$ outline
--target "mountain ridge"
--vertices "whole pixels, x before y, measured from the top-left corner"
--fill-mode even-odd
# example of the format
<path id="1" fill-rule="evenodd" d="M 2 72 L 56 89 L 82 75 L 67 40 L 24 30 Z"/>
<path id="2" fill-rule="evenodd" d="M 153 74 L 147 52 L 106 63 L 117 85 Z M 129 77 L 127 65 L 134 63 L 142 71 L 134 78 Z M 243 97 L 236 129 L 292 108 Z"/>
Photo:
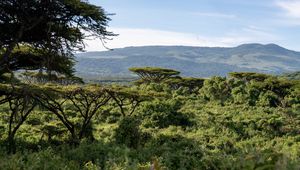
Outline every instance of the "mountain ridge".
<path id="1" fill-rule="evenodd" d="M 111 51 L 104 51 L 98 52 L 96 51 L 76 54 L 76 59 L 78 62 L 76 65 L 77 74 L 82 77 L 87 76 L 101 77 L 112 76 L 129 76 L 133 75 L 128 70 L 128 68 L 136 66 L 140 67 L 147 66 L 165 67 L 181 71 L 183 75 L 187 76 L 202 77 L 208 77 L 214 75 L 225 76 L 228 72 L 237 71 L 250 71 L 274 74 L 278 74 L 286 72 L 291 72 L 300 70 L 300 52 L 289 50 L 276 44 L 265 44 L 251 43 L 249 44 L 242 44 L 236 47 L 207 47 L 185 46 L 145 46 L 118 48 Z"/>

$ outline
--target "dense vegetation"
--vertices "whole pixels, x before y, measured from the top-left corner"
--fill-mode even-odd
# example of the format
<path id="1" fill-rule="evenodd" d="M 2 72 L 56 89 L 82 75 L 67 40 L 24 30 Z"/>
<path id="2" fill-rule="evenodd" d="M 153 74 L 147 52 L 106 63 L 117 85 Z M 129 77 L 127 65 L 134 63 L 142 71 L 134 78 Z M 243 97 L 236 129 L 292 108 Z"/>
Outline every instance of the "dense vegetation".
<path id="1" fill-rule="evenodd" d="M 1 148 L 0 169 L 139 169 L 146 169 L 153 165 L 158 169 L 299 169 L 300 165 L 300 85 L 298 81 L 291 81 L 268 75 L 253 73 L 231 73 L 228 78 L 216 77 L 200 81 L 192 87 L 185 86 L 184 82 L 187 78 L 179 77 L 177 71 L 175 77 L 168 77 L 159 81 L 155 78 L 151 81 L 150 76 L 143 81 L 144 77 L 136 83 L 128 86 L 106 85 L 88 85 L 26 84 L 20 82 L 12 88 L 9 84 L 1 84 Z M 150 75 L 156 69 L 155 75 L 165 74 L 165 69 L 154 68 L 134 68 L 133 71 L 142 70 Z"/>
<path id="2" fill-rule="evenodd" d="M 283 74 L 283 78 L 284 77 L 288 79 L 295 80 L 300 80 L 300 72 L 298 71 L 299 72 L 287 73 Z"/>
<path id="3" fill-rule="evenodd" d="M 115 35 L 106 30 L 109 21 L 108 14 L 100 7 L 90 4 L 84 0 L 1 0 L 0 6 L 0 169 L 152 169 L 300 169 L 300 85 L 299 81 L 257 73 L 237 72 L 230 73 L 228 77 L 213 77 L 206 79 L 180 76 L 180 72 L 172 69 L 152 67 L 135 67 L 130 69 L 139 79 L 126 85 L 107 84 L 86 84 L 79 78 L 74 75 L 74 51 L 83 51 L 84 45 L 83 38 L 94 37 L 104 41 Z"/>

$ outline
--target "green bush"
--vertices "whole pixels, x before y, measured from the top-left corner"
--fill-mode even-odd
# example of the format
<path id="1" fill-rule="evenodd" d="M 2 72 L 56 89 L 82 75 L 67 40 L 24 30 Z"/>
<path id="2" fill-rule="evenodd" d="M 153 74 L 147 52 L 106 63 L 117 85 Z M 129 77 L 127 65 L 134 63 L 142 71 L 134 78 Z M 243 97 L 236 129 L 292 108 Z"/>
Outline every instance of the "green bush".
<path id="1" fill-rule="evenodd" d="M 144 117 L 144 126 L 147 127 L 151 127 L 166 128 L 173 125 L 174 126 L 180 126 L 185 127 L 194 125 L 191 119 L 192 116 L 181 112 L 180 109 L 182 105 L 183 104 L 179 101 L 174 100 L 158 101 L 159 100 L 152 102 L 144 105 L 144 106 L 140 112 L 141 112 Z"/>
<path id="2" fill-rule="evenodd" d="M 140 127 L 141 122 L 135 117 L 124 117 L 119 121 L 119 125 L 117 129 L 115 131 L 115 139 L 116 143 L 121 144 L 123 144 L 130 148 L 135 148 L 135 149 L 142 145 L 145 141 L 149 137 L 147 133 L 141 131 L 139 125 Z"/>

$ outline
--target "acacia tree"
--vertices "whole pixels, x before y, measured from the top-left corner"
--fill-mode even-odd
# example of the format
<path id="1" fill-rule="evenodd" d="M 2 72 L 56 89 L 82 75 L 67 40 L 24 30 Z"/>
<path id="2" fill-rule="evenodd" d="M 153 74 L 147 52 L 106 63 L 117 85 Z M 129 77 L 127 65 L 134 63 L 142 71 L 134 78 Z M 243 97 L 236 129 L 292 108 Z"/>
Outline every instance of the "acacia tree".
<path id="1" fill-rule="evenodd" d="M 178 89 L 182 87 L 184 87 L 188 88 L 189 92 L 196 92 L 203 86 L 205 79 L 201 78 L 186 77 L 182 77 L 176 76 L 178 77 L 173 77 L 164 81 L 164 83 L 168 84 L 172 89 Z"/>
<path id="2" fill-rule="evenodd" d="M 258 81 L 263 81 L 268 78 L 272 76 L 264 74 L 262 74 L 262 73 L 248 72 L 233 72 L 229 73 L 230 74 L 228 75 L 232 78 L 244 81 L 245 82 L 250 82 L 251 80 Z"/>
<path id="3" fill-rule="evenodd" d="M 66 98 L 70 100 L 75 108 L 77 108 L 75 110 L 79 112 L 82 119 L 80 130 L 78 136 L 79 134 L 79 139 L 82 139 L 84 137 L 89 137 L 93 138 L 92 134 L 88 132 L 88 127 L 91 126 L 91 119 L 96 115 L 94 114 L 99 113 L 99 109 L 107 103 L 110 99 L 110 97 L 104 88 L 100 87 L 95 87 L 89 86 L 84 89 L 80 88 L 77 88 L 71 91 L 70 91 L 66 94 Z"/>
<path id="4" fill-rule="evenodd" d="M 77 143 L 81 138 L 87 137 L 87 133 L 92 119 L 99 112 L 101 107 L 109 101 L 110 97 L 106 92 L 104 88 L 97 86 L 81 87 L 75 86 L 71 86 L 59 87 L 55 86 L 53 87 L 43 87 L 44 91 L 38 96 L 37 100 L 39 100 L 40 104 L 54 114 L 61 121 L 71 134 L 72 142 Z M 80 113 L 78 115 L 81 119 L 81 121 L 73 121 L 69 110 L 75 113 Z M 72 107 L 68 108 L 68 103 L 72 103 Z"/>
<path id="5" fill-rule="evenodd" d="M 139 105 L 143 102 L 151 99 L 154 95 L 155 94 L 147 94 L 142 92 L 138 90 L 134 90 L 127 87 L 117 86 L 112 88 L 107 91 L 111 97 L 112 99 L 117 105 L 118 106 L 123 117 L 127 116 L 131 116 Z"/>
<path id="6" fill-rule="evenodd" d="M 7 139 L 8 147 L 8 153 L 14 153 L 16 152 L 16 148 L 15 141 L 14 139 L 17 132 L 21 126 L 27 119 L 30 114 L 34 109 L 37 105 L 37 103 L 34 98 L 35 94 L 36 96 L 36 91 L 34 87 L 30 86 L 26 86 L 22 85 L 11 87 L 7 85 L 1 85 L 1 91 L 5 91 L 6 92 L 2 93 L 2 97 L 0 101 L 0 104 L 8 103 L 9 104 L 8 119 L 7 118 L 8 124 L 8 135 Z"/>
<path id="7" fill-rule="evenodd" d="M 82 50 L 84 46 L 83 40 L 88 37 L 98 38 L 103 41 L 107 40 L 111 36 L 115 35 L 106 29 L 110 20 L 107 13 L 101 7 L 90 4 L 86 1 L 80 0 L 42 0 L 2 0 L 0 3 L 0 46 L 2 51 L 0 63 L 0 75 L 6 72 L 10 72 L 9 65 L 13 50 L 20 45 L 25 44 L 29 45 L 33 47 L 42 49 L 52 53 L 58 54 L 71 55 L 74 50 Z"/>
<path id="8" fill-rule="evenodd" d="M 163 68 L 153 67 L 133 67 L 128 69 L 133 72 L 139 76 L 140 78 L 139 82 L 140 81 L 142 83 L 150 83 L 148 82 L 160 83 L 164 80 L 165 80 L 178 75 L 180 74 L 180 72 L 175 70 Z"/>

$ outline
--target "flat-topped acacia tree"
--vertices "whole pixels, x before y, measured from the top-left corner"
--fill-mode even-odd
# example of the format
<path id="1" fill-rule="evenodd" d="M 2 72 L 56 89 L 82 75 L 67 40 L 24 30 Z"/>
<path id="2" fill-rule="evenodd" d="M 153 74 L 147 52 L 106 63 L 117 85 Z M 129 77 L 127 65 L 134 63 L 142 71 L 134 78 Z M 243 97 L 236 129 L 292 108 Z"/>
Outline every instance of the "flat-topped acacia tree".
<path id="1" fill-rule="evenodd" d="M 87 133 L 87 129 L 91 123 L 93 117 L 98 113 L 100 113 L 100 108 L 108 102 L 110 98 L 105 88 L 98 86 L 94 86 L 94 85 L 82 87 L 78 86 L 58 86 L 44 85 L 43 90 L 37 98 L 40 104 L 55 115 L 64 125 L 70 133 L 72 141 L 70 142 L 77 144 L 79 140 L 86 137 L 90 137 Z M 80 118 L 80 122 L 75 122 L 72 118 L 72 114 L 70 114 L 70 111 L 76 114 Z M 69 107 L 71 103 L 71 109 Z"/>
<path id="2" fill-rule="evenodd" d="M 186 77 L 182 77 L 176 76 L 176 77 L 165 80 L 164 83 L 168 84 L 172 89 L 179 89 L 180 87 L 184 87 L 188 88 L 189 92 L 195 92 L 197 91 L 203 86 L 205 79 L 201 78 Z"/>
<path id="3" fill-rule="evenodd" d="M 228 73 L 229 77 L 240 80 L 247 82 L 248 82 L 252 80 L 259 81 L 263 81 L 267 79 L 268 78 L 272 77 L 271 75 L 261 74 L 263 73 L 247 72 L 232 72 Z"/>
<path id="4" fill-rule="evenodd" d="M 134 90 L 128 87 L 122 86 L 114 86 L 107 90 L 108 94 L 112 97 L 111 98 L 118 107 L 119 107 L 122 117 L 131 116 L 139 105 L 143 102 L 149 100 L 151 100 L 154 96 L 158 96 L 158 94 L 148 93 L 143 92 L 139 90 Z"/>
<path id="5" fill-rule="evenodd" d="M 92 133 L 89 133 L 88 129 L 91 125 L 91 121 L 94 116 L 98 113 L 100 113 L 99 111 L 102 106 L 103 106 L 110 100 L 111 96 L 108 94 L 106 89 L 102 87 L 98 86 L 87 86 L 83 88 L 78 87 L 69 91 L 65 94 L 65 98 L 67 98 L 72 104 L 75 108 L 75 112 L 76 111 L 79 113 L 81 118 L 82 118 L 81 125 L 78 135 L 79 139 L 81 139 L 84 137 L 89 137 L 93 139 Z"/>
<path id="6" fill-rule="evenodd" d="M 140 81 L 144 83 L 148 83 L 152 82 L 157 83 L 161 83 L 162 81 L 172 77 L 176 76 L 180 74 L 180 72 L 172 69 L 163 68 L 155 67 L 133 67 L 128 69 L 135 74 L 137 74 L 140 78 L 139 82 Z"/>

